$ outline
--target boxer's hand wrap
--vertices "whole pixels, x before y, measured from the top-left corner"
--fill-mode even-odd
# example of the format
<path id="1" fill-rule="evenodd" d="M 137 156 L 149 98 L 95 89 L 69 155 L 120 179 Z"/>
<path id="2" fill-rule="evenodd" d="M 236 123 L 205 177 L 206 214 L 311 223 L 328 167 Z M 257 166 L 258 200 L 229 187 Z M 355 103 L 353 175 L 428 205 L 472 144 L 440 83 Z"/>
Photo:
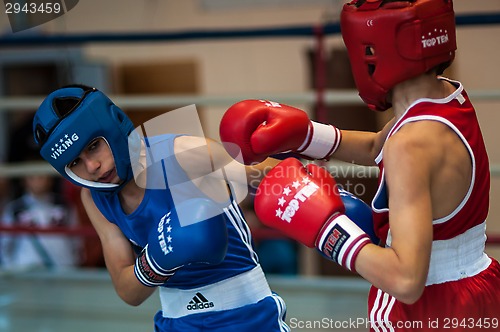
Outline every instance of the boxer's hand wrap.
<path id="1" fill-rule="evenodd" d="M 351 220 L 346 215 L 340 214 L 335 216 L 325 224 L 323 228 L 319 233 L 316 243 L 316 248 L 327 258 L 336 262 L 342 266 L 352 271 L 355 271 L 355 260 L 360 250 L 367 244 L 371 243 L 369 236 Z"/>
<path id="2" fill-rule="evenodd" d="M 137 258 L 134 268 L 134 272 L 137 278 L 140 282 L 146 286 L 153 287 L 162 285 L 175 273 L 175 269 L 173 270 L 166 270 L 160 271 L 153 266 L 159 266 L 152 261 L 153 258 L 148 254 L 148 245 L 146 245 Z"/>
<path id="3" fill-rule="evenodd" d="M 340 144 L 342 139 L 342 134 L 340 130 L 334 126 L 311 121 L 311 126 L 305 141 L 297 150 L 303 156 L 314 159 L 328 159 L 336 151 Z"/>

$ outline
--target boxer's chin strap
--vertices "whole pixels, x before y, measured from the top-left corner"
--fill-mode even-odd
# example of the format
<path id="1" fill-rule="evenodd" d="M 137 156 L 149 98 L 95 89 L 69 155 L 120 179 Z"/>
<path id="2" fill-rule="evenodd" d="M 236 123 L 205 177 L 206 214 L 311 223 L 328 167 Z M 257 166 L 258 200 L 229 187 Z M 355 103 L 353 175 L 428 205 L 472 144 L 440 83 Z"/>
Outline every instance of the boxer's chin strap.
<path id="1" fill-rule="evenodd" d="M 121 184 L 109 183 L 103 183 L 94 181 L 90 181 L 82 178 L 77 175 L 67 166 L 65 166 L 65 171 L 68 176 L 69 177 L 74 181 L 86 187 L 96 189 L 96 190 L 103 189 L 117 188 Z"/>

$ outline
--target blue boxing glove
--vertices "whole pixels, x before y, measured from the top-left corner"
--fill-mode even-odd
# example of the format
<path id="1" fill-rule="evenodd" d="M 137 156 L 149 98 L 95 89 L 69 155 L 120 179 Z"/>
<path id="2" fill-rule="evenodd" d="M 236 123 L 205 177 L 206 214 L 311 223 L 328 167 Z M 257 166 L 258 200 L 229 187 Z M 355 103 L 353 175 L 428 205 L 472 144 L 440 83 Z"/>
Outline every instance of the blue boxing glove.
<path id="1" fill-rule="evenodd" d="M 138 280 L 146 286 L 152 287 L 162 285 L 174 274 L 176 270 L 186 265 L 195 264 L 218 264 L 224 260 L 227 249 L 227 231 L 225 219 L 220 215 L 224 212 L 212 201 L 208 199 L 197 198 L 188 200 L 177 205 L 175 211 L 164 216 L 155 228 L 151 230 L 147 244 L 137 258 L 134 268 L 134 272 Z M 182 224 L 178 216 L 182 216 Z"/>
<path id="2" fill-rule="evenodd" d="M 345 214 L 370 237 L 373 244 L 378 244 L 380 240 L 376 235 L 374 229 L 373 221 L 372 212 L 371 208 L 363 201 L 357 197 L 353 194 L 345 190 L 339 188 L 340 196 L 345 206 Z"/>

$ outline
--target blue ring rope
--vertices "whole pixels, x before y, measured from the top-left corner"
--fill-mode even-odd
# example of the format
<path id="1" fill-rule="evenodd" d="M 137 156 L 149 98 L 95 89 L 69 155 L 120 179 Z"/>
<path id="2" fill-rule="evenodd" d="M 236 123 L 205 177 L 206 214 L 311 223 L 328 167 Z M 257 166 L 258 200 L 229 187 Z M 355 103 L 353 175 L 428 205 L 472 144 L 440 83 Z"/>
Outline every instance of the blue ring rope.
<path id="1" fill-rule="evenodd" d="M 310 37 L 316 35 L 316 27 L 312 26 L 291 26 L 289 27 L 246 29 L 216 30 L 198 30 L 178 32 L 136 33 L 117 33 L 75 34 L 33 35 L 24 34 L 16 35 L 14 34 L 7 36 L 0 37 L 0 47 L 27 46 L 49 46 L 73 44 L 93 43 L 140 42 L 159 42 L 172 41 L 174 42 L 211 39 L 216 40 L 257 38 L 274 38 L 278 37 L 283 38 Z M 491 13 L 487 14 L 457 15 L 456 20 L 457 26 L 476 26 L 483 25 L 500 24 L 500 13 Z M 329 23 L 322 26 L 324 35 L 331 35 L 340 34 L 340 27 L 339 23 Z"/>

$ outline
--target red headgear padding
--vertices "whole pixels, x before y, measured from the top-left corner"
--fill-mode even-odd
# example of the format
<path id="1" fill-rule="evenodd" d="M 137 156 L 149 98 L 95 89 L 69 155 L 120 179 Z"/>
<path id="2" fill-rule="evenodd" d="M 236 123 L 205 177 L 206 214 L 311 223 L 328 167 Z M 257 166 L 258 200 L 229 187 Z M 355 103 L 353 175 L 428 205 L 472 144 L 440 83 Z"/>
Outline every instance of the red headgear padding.
<path id="1" fill-rule="evenodd" d="M 383 0 L 368 0 L 358 8 L 355 0 L 344 5 L 341 16 L 341 29 L 343 38 L 348 51 L 354 78 L 361 98 L 373 110 L 384 111 L 392 106 L 387 99 L 388 93 L 396 84 L 424 73 L 438 65 L 453 61 L 455 55 L 456 45 L 455 22 L 452 0 L 429 0 L 401 1 L 383 4 Z"/>

